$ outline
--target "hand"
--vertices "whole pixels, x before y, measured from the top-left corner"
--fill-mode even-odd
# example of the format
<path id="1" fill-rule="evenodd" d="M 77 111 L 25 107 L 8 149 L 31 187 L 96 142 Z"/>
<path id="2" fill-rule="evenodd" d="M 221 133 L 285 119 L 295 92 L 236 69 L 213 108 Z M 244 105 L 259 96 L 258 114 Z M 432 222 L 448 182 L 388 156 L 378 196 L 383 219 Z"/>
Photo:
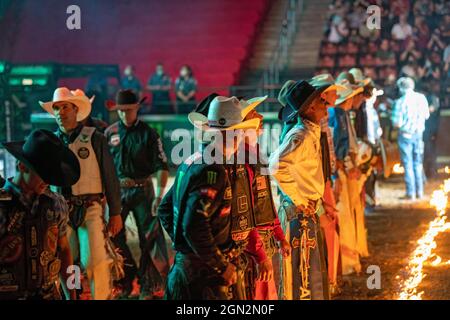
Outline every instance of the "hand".
<path id="1" fill-rule="evenodd" d="M 273 268 L 271 260 L 268 258 L 258 265 L 258 275 L 257 280 L 265 282 L 267 282 L 271 280 L 273 276 Z"/>
<path id="2" fill-rule="evenodd" d="M 233 263 L 228 263 L 227 267 L 222 276 L 228 286 L 235 284 L 237 281 L 237 274 L 235 265 L 231 264 Z"/>
<path id="3" fill-rule="evenodd" d="M 153 198 L 152 207 L 152 215 L 155 216 L 157 215 L 157 210 L 161 202 L 161 200 L 162 200 L 160 196 Z"/>
<path id="4" fill-rule="evenodd" d="M 280 249 L 282 256 L 286 258 L 290 256 L 291 252 L 291 247 L 289 242 L 285 239 L 283 239 L 280 244 L 281 248 Z"/>
<path id="5" fill-rule="evenodd" d="M 361 176 L 361 170 L 355 167 L 353 168 L 348 171 L 348 175 L 349 179 L 353 179 L 358 180 Z"/>
<path id="6" fill-rule="evenodd" d="M 110 216 L 108 224 L 108 230 L 110 234 L 111 237 L 115 237 L 121 230 L 123 227 L 123 223 L 122 219 L 120 215 L 116 215 L 114 216 Z"/>

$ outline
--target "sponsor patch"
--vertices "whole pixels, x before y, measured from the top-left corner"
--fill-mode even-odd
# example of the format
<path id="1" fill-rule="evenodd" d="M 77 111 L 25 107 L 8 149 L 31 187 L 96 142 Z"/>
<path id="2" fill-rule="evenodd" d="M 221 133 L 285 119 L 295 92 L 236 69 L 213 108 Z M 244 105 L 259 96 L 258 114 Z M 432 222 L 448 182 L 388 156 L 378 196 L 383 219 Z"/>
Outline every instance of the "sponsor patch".
<path id="1" fill-rule="evenodd" d="M 214 200 L 217 194 L 217 191 L 215 189 L 209 188 L 202 188 L 200 191 L 201 195 L 204 196 L 205 196 L 213 200 Z"/>
<path id="2" fill-rule="evenodd" d="M 232 239 L 235 241 L 242 241 L 247 239 L 248 237 L 249 231 L 245 231 L 247 232 L 243 232 L 233 233 L 232 235 Z"/>
<path id="3" fill-rule="evenodd" d="M 220 217 L 224 217 L 229 215 L 231 211 L 231 206 L 227 206 L 229 207 L 225 207 L 221 209 L 220 213 Z"/>
<path id="4" fill-rule="evenodd" d="M 90 153 L 88 149 L 84 147 L 80 148 L 77 152 L 78 156 L 82 159 L 87 159 L 89 157 Z"/>
<path id="5" fill-rule="evenodd" d="M 82 134 L 80 138 L 80 142 L 84 143 L 88 143 L 89 141 L 89 135 L 85 134 Z"/>
<path id="6" fill-rule="evenodd" d="M 262 176 L 260 176 L 256 178 L 256 186 L 258 191 L 261 190 L 267 189 L 266 178 Z"/>
<path id="7" fill-rule="evenodd" d="M 268 196 L 268 192 L 266 191 L 261 191 L 263 192 L 259 192 L 257 193 L 257 197 L 258 199 L 267 197 Z"/>
<path id="8" fill-rule="evenodd" d="M 239 219 L 239 226 L 241 230 L 244 230 L 248 228 L 248 218 L 244 216 L 241 216 Z"/>
<path id="9" fill-rule="evenodd" d="M 115 134 L 110 137 L 110 145 L 114 146 L 114 147 L 119 145 L 120 143 L 120 136 L 119 134 Z"/>
<path id="10" fill-rule="evenodd" d="M 228 200 L 232 199 L 232 189 L 231 187 L 227 187 L 224 194 L 224 200 Z"/>
<path id="11" fill-rule="evenodd" d="M 217 180 L 217 172 L 213 171 L 207 171 L 207 183 L 210 184 L 216 184 Z"/>
<path id="12" fill-rule="evenodd" d="M 237 201 L 238 205 L 238 213 L 243 213 L 248 211 L 249 209 L 247 196 L 245 195 L 238 197 Z"/>

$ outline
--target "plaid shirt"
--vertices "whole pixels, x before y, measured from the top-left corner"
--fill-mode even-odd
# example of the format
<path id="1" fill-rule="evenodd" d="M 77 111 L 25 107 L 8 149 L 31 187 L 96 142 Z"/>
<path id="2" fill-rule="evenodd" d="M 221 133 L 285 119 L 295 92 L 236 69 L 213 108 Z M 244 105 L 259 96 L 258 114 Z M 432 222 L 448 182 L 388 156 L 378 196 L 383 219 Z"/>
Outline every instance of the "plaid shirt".
<path id="1" fill-rule="evenodd" d="M 394 127 L 398 128 L 401 133 L 411 134 L 422 133 L 425 129 L 425 121 L 430 117 L 427 99 L 423 94 L 408 89 L 395 103 L 392 113 L 391 119 Z"/>

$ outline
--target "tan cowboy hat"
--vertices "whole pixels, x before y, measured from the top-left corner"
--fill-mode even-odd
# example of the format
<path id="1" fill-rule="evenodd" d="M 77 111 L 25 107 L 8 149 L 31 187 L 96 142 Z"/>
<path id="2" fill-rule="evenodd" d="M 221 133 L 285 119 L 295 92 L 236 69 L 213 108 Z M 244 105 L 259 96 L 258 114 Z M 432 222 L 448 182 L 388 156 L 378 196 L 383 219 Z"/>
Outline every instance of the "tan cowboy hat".
<path id="1" fill-rule="evenodd" d="M 322 92 L 333 91 L 333 90 L 337 91 L 346 89 L 345 86 L 341 85 L 342 84 L 337 83 L 332 75 L 328 73 L 323 73 L 325 74 L 320 74 L 313 77 L 309 80 L 308 81 L 311 85 L 320 90 L 322 90 Z"/>
<path id="2" fill-rule="evenodd" d="M 88 117 L 91 112 L 92 107 L 90 99 L 86 96 L 82 90 L 78 89 L 72 91 L 65 87 L 60 87 L 55 90 L 53 96 L 53 100 L 48 102 L 39 101 L 40 106 L 46 111 L 50 114 L 54 116 L 53 105 L 56 102 L 70 102 L 78 107 L 77 117 L 77 121 L 81 121 Z"/>
<path id="3" fill-rule="evenodd" d="M 244 120 L 248 114 L 267 98 L 267 96 L 254 98 L 246 101 L 244 100 L 240 100 L 234 96 L 232 97 L 216 96 L 211 102 L 209 108 L 208 115 L 206 116 L 198 112 L 191 112 L 188 116 L 189 121 L 196 127 L 204 131 L 226 131 L 242 129 L 258 129 L 260 125 L 260 119 L 256 118 L 248 120 Z"/>
<path id="4" fill-rule="evenodd" d="M 350 74 L 353 75 L 355 82 L 363 86 L 365 86 L 371 83 L 372 81 L 373 80 L 369 77 L 365 77 L 361 69 L 357 68 L 351 68 L 349 71 Z"/>
<path id="5" fill-rule="evenodd" d="M 357 84 L 352 74 L 348 72 L 342 72 L 337 78 L 336 83 L 337 83 L 345 88 L 346 89 L 340 90 L 337 93 L 338 97 L 336 100 L 336 105 L 339 105 L 351 98 L 364 91 L 364 86 L 360 84 Z"/>

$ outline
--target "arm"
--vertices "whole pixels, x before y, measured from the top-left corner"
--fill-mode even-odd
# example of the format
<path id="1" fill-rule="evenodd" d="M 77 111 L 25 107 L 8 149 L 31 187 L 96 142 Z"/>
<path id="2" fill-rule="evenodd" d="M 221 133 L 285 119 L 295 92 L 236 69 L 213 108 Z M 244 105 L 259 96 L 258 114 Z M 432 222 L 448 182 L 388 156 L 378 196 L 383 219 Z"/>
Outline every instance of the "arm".
<path id="1" fill-rule="evenodd" d="M 207 166 L 195 179 L 191 177 L 190 181 L 198 182 L 190 190 L 186 203 L 182 223 L 182 229 L 183 235 L 193 252 L 220 274 L 224 272 L 228 268 L 228 263 L 215 242 L 210 221 L 211 217 L 215 212 L 219 204 L 215 198 L 218 194 L 222 194 L 226 186 L 225 181 L 225 170 L 218 166 Z M 216 183 L 212 184 L 206 184 L 208 172 L 215 172 L 217 175 Z"/>
<path id="2" fill-rule="evenodd" d="M 123 222 L 121 218 L 121 203 L 120 186 L 112 156 L 110 153 L 106 138 L 106 137 L 98 132 L 95 132 L 92 139 L 93 146 L 101 172 L 103 187 L 104 185 L 106 199 L 109 207 L 109 216 L 108 229 L 112 236 L 114 236 L 123 228 Z"/>
<path id="3" fill-rule="evenodd" d="M 304 133 L 300 132 L 301 133 L 291 133 L 286 136 L 285 140 L 275 152 L 271 156 L 269 160 L 269 165 L 270 171 L 276 180 L 279 187 L 293 202 L 297 206 L 307 206 L 307 200 L 302 198 L 298 191 L 298 186 L 297 182 L 294 178 L 290 168 L 301 165 L 297 156 L 305 154 Z M 296 130 L 295 128 L 291 130 Z"/>

